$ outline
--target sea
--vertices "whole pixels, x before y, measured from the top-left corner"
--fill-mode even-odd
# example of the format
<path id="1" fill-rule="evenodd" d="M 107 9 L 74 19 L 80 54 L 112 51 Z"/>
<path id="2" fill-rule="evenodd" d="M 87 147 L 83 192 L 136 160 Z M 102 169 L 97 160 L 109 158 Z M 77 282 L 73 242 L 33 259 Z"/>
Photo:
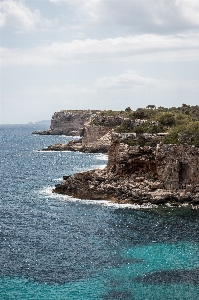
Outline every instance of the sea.
<path id="1" fill-rule="evenodd" d="M 199 212 L 193 209 L 164 206 L 145 207 L 113 204 L 107 201 L 81 200 L 52 193 L 53 187 L 62 181 L 62 176 L 95 168 L 104 168 L 107 163 L 107 156 L 100 154 L 87 154 L 76 152 L 50 152 L 38 151 L 51 144 L 68 142 L 72 137 L 65 136 L 52 136 L 32 135 L 32 131 L 47 129 L 42 125 L 0 125 L 0 132 L 0 281 L 0 300 L 132 300 L 163 300 L 167 299 L 192 300 L 199 300 Z"/>

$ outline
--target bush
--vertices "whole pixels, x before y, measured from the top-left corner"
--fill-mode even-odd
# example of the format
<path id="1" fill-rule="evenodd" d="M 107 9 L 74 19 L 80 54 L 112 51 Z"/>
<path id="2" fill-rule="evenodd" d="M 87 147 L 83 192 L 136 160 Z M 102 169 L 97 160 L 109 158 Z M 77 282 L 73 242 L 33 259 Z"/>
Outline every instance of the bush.
<path id="1" fill-rule="evenodd" d="M 185 143 L 199 147 L 199 121 L 195 121 L 197 122 L 190 122 L 187 124 L 177 126 L 171 130 L 169 134 L 163 139 L 162 143 L 165 144 L 181 144 Z"/>
<path id="2" fill-rule="evenodd" d="M 165 113 L 161 114 L 158 118 L 158 120 L 163 126 L 167 126 L 170 127 L 175 125 L 176 123 L 175 116 L 173 114 L 169 113 Z"/>
<path id="3" fill-rule="evenodd" d="M 140 108 L 136 110 L 133 114 L 135 118 L 140 119 L 149 119 L 150 116 L 149 111 L 150 110 Z"/>
<path id="4" fill-rule="evenodd" d="M 147 146 L 153 147 L 158 146 L 156 145 L 160 142 L 156 139 L 154 139 L 148 140 L 143 137 L 140 137 L 136 140 L 123 140 L 122 142 L 129 145 L 130 146 L 134 146 L 138 145 L 142 147 Z"/>
<path id="5" fill-rule="evenodd" d="M 164 138 L 161 144 L 178 144 L 178 134 L 175 132 L 171 132 L 173 133 L 169 134 L 165 137 Z"/>

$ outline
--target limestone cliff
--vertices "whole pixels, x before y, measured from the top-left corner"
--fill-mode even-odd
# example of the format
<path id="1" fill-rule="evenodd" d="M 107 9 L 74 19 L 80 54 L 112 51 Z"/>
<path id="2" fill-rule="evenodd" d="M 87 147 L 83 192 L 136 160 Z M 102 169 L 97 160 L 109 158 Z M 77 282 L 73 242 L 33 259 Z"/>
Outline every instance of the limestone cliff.
<path id="1" fill-rule="evenodd" d="M 195 205 L 199 204 L 199 148 L 188 145 L 163 145 L 160 147 L 149 147 L 131 146 L 121 143 L 118 139 L 113 139 L 109 150 L 107 167 L 103 170 L 93 170 L 75 174 L 59 185 L 52 192 L 70 195 L 74 197 L 89 199 L 105 199 L 115 201 L 121 203 L 126 203 L 149 204 L 147 203 L 159 204 L 170 203 L 177 206 L 183 203 L 190 205 Z"/>
<path id="2" fill-rule="evenodd" d="M 56 112 L 52 117 L 50 130 L 46 130 L 41 132 L 33 132 L 33 134 L 46 135 L 59 135 L 63 134 L 69 136 L 81 136 L 80 140 L 73 140 L 68 143 L 64 144 L 59 144 L 51 145 L 46 148 L 41 150 L 48 151 L 67 151 L 65 150 L 73 151 L 77 151 L 95 153 L 107 153 L 110 145 L 111 140 L 110 129 L 109 125 L 113 124 L 115 118 L 105 117 L 101 117 L 96 114 L 97 111 L 89 111 L 91 110 L 83 111 L 70 111 L 62 110 L 64 111 Z M 102 124 L 106 123 L 107 125 L 95 125 L 95 122 L 91 122 L 94 120 L 100 122 L 101 120 Z M 116 121 L 120 120 L 120 118 Z"/>
<path id="3" fill-rule="evenodd" d="M 63 110 L 59 112 L 55 112 L 53 116 L 52 116 L 50 129 L 40 132 L 33 132 L 33 134 L 48 135 L 61 135 L 63 134 L 69 136 L 78 136 L 82 134 L 82 131 L 86 124 L 90 122 L 90 119 L 93 113 L 89 110 L 73 112 L 74 111 L 72 111 Z"/>
<path id="4" fill-rule="evenodd" d="M 106 135 L 109 131 L 109 127 L 101 126 L 92 125 L 88 125 L 84 128 L 83 132 L 82 143 L 83 146 L 95 142 L 99 141 L 99 139 Z"/>

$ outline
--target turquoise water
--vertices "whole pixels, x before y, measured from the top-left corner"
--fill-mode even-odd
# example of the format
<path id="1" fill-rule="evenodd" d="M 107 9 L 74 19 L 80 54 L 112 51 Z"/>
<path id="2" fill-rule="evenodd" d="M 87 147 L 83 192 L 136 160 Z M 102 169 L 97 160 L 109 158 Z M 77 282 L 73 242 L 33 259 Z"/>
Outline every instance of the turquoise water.
<path id="1" fill-rule="evenodd" d="M 63 136 L 39 136 L 31 135 L 32 131 L 39 129 L 32 126 L 16 126 L 0 126 L 0 135 L 1 149 L 0 153 L 1 163 L 0 173 L 1 181 L 0 214 L 0 300 L 7 300 L 74 299 L 115 299 L 199 299 L 199 215 L 197 210 L 166 208 L 162 207 L 143 209 L 108 204 L 102 201 L 83 201 L 65 196 L 51 194 L 52 187 L 61 181 L 62 176 L 75 173 L 75 172 L 105 165 L 107 161 L 103 155 L 66 152 L 38 152 L 37 150 L 55 142 L 64 142 L 72 138 Z"/>

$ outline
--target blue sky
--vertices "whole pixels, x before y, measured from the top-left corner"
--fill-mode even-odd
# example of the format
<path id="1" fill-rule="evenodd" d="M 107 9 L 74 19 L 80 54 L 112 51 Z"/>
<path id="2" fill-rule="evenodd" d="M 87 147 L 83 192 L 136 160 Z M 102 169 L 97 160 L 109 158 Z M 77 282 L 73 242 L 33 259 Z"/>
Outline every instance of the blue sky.
<path id="1" fill-rule="evenodd" d="M 52 114 L 63 109 L 110 109 L 121 110 L 129 106 L 133 109 L 151 104 L 168 107 L 179 106 L 183 103 L 194 105 L 199 104 L 199 0 L 33 0 L 18 1 L 14 0 L 0 0 L 0 40 L 1 44 L 0 61 L 0 123 L 22 123 L 33 122 L 45 119 L 51 119 Z"/>

